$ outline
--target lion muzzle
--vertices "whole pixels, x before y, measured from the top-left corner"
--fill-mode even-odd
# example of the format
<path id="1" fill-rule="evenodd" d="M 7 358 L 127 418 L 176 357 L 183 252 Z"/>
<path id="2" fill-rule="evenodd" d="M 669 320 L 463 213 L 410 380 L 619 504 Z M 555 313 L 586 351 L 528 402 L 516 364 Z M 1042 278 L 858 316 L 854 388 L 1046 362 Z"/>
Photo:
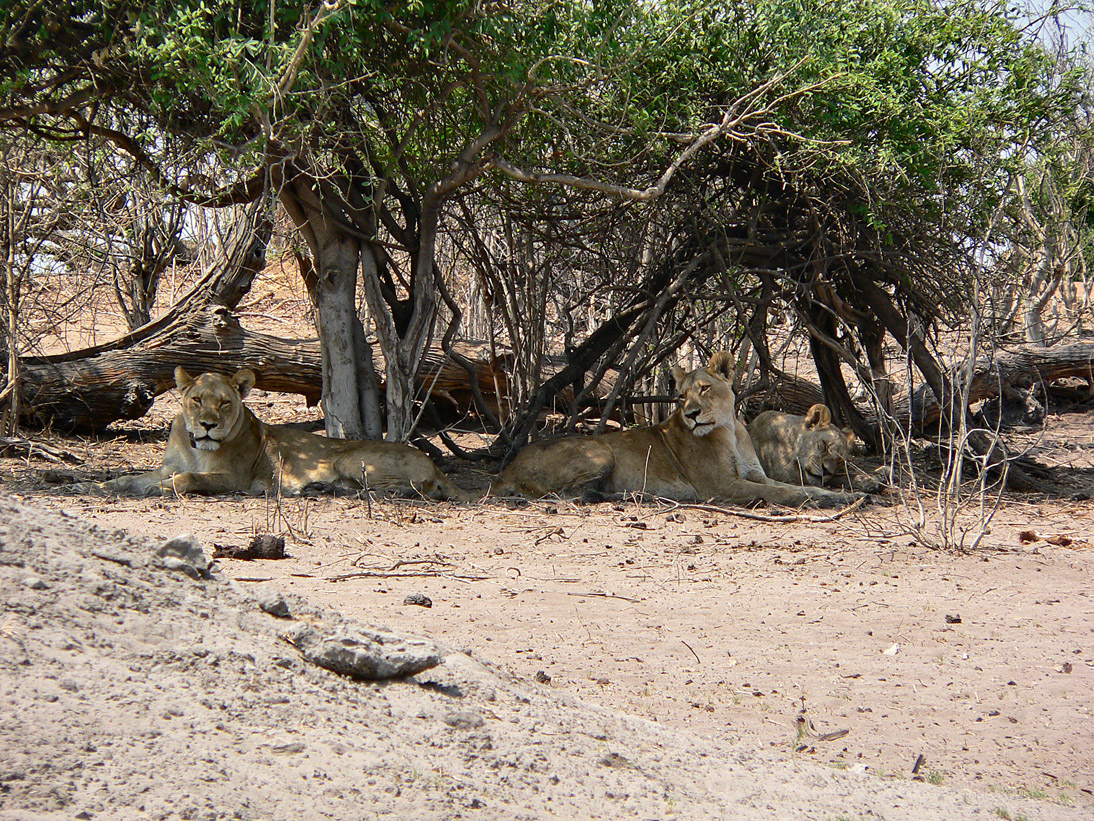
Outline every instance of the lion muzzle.
<path id="1" fill-rule="evenodd" d="M 189 432 L 189 442 L 192 448 L 200 450 L 214 451 L 220 448 L 220 442 L 210 436 L 197 437 L 191 432 Z"/>

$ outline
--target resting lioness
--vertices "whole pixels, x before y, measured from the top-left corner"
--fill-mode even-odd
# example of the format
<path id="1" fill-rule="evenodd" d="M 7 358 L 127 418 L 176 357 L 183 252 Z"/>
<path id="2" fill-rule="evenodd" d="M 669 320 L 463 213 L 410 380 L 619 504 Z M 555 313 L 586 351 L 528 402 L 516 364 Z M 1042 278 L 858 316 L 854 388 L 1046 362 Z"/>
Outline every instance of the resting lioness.
<path id="1" fill-rule="evenodd" d="M 162 468 L 137 475 L 121 477 L 96 486 L 105 491 L 147 494 L 166 492 L 212 494 L 229 492 L 298 494 L 310 485 L 340 489 L 371 489 L 383 491 L 416 491 L 434 498 L 468 500 L 470 496 L 442 475 L 427 455 L 410 446 L 386 442 L 331 439 L 295 429 L 263 424 L 241 401 L 255 384 L 255 373 L 245 368 L 230 378 L 210 372 L 192 378 L 181 366 L 175 369 L 176 386 L 181 396 L 182 410 L 173 420 Z"/>
<path id="2" fill-rule="evenodd" d="M 747 426 L 753 445 L 766 474 L 779 481 L 816 486 L 835 483 L 849 484 L 856 489 L 870 493 L 881 491 L 882 483 L 850 462 L 855 440 L 851 427 L 838 428 L 833 424 L 830 410 L 826 405 L 817 403 L 811 406 L 804 417 L 773 411 L 762 412 Z"/>
<path id="3" fill-rule="evenodd" d="M 762 467 L 768 476 L 783 482 L 821 487 L 826 477 L 845 475 L 854 440 L 853 431 L 848 427 L 841 429 L 832 424 L 832 414 L 825 404 L 813 404 L 804 417 L 773 411 L 760 413 L 748 426 L 748 431 Z"/>
<path id="4" fill-rule="evenodd" d="M 607 493 L 639 492 L 686 501 L 720 499 L 742 504 L 758 500 L 795 506 L 810 502 L 832 505 L 853 502 L 860 494 L 839 493 L 820 488 L 795 486 L 771 480 L 763 472 L 746 429 L 735 414 L 732 355 L 724 351 L 713 356 L 708 366 L 688 373 L 675 366 L 673 374 L 679 396 L 679 408 L 663 424 L 588 437 L 571 437 L 527 446 L 499 476 L 491 488 L 491 494 L 538 496 L 595 490 Z"/>

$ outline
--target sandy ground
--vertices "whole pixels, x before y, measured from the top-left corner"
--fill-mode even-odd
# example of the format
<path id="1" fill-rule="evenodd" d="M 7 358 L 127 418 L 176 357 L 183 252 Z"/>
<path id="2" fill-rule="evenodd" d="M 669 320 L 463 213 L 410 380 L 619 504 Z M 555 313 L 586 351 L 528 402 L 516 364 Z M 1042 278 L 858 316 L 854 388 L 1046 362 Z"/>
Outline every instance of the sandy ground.
<path id="1" fill-rule="evenodd" d="M 1028 434 L 1035 456 L 1059 471 L 1053 495 L 1006 498 L 975 552 L 929 550 L 915 539 L 909 514 L 901 504 L 876 504 L 836 521 L 760 521 L 746 517 L 786 513 L 610 503 L 582 506 L 565 501 L 459 506 L 394 500 L 318 499 L 106 499 L 71 496 L 42 482 L 58 469 L 36 460 L 0 460 L 0 472 L 11 491 L 108 534 L 118 530 L 157 540 L 190 530 L 206 545 L 240 545 L 259 533 L 284 534 L 291 557 L 280 561 L 219 561 L 217 571 L 246 589 L 273 586 L 317 608 L 334 608 L 355 620 L 431 637 L 456 650 L 462 666 L 445 666 L 462 689 L 468 659 L 490 685 L 546 705 L 551 717 L 520 718 L 489 703 L 490 727 L 516 721 L 506 743 L 523 764 L 510 771 L 493 734 L 495 752 L 472 765 L 433 747 L 452 730 L 408 722 L 384 730 L 412 781 L 430 784 L 430 817 L 455 817 L 481 799 L 475 817 L 810 817 L 821 818 L 1094 817 L 1094 755 L 1091 751 L 1094 668 L 1094 502 L 1094 411 L 1051 416 L 1045 432 Z M 53 440 L 87 459 L 77 474 L 155 465 L 164 438 L 155 425 L 173 412 L 169 400 L 148 427 L 101 441 Z M 255 675 L 238 709 L 236 734 L 255 721 L 267 735 L 308 738 L 316 729 L 306 710 L 268 706 L 288 685 L 267 669 Z M 373 784 L 346 771 L 294 816 L 276 802 L 248 817 L 374 817 L 340 810 L 350 782 L 385 811 L 405 811 L 407 804 L 377 798 L 396 776 L 387 771 Z M 745 780 L 778 775 L 751 805 L 711 774 L 709 757 L 742 766 Z M 601 776 L 615 771 L 594 756 L 653 754 L 627 773 L 626 801 Z M 360 689 L 330 721 L 345 722 L 341 743 L 359 731 Z M 351 685 L 324 677 L 316 699 L 342 702 Z M 217 759 L 225 783 L 252 783 L 241 762 Z M 604 741 L 588 727 L 602 720 L 637 734 Z M 416 686 L 410 700 L 435 719 L 439 697 Z M 189 690 L 220 686 L 205 673 L 179 672 Z M 0 806 L 34 807 L 22 792 L 0 790 Z M 181 809 L 163 797 L 148 817 L 170 817 Z M 444 803 L 439 795 L 458 782 L 462 804 Z M 484 486 L 486 475 L 460 475 L 464 486 Z M 526 766 L 540 754 L 551 760 L 541 774 Z M 259 752 L 258 742 L 233 748 L 244 758 Z M 431 607 L 404 603 L 411 593 L 429 597 Z M 220 601 L 208 603 L 210 621 L 234 621 L 217 615 Z M 846 784 L 873 797 L 849 799 Z M 543 780 L 560 769 L 563 788 Z M 104 817 L 126 817 L 107 802 Z M 258 395 L 252 404 L 262 416 L 266 400 Z M 134 690 L 133 703 L 152 697 Z"/>
<path id="2" fill-rule="evenodd" d="M 545 574 L 537 597 L 478 580 L 490 569 L 470 560 L 441 579 L 417 578 L 413 588 L 432 590 L 438 601 L 413 616 L 394 602 L 395 580 L 336 583 L 346 611 L 370 611 L 429 632 L 458 634 L 466 646 L 448 649 L 444 664 L 408 680 L 379 684 L 356 681 L 309 664 L 284 639 L 287 621 L 262 613 L 248 591 L 255 582 L 233 583 L 223 570 L 204 581 L 156 566 L 152 535 L 163 513 L 196 525 L 210 508 L 151 508 L 141 536 L 90 523 L 81 504 L 53 511 L 0 494 L 0 595 L 5 613 L 0 636 L 0 819 L 75 819 L 549 818 L 1068 819 L 1090 817 L 1089 807 L 998 788 L 994 794 L 823 766 L 809 748 L 795 755 L 785 742 L 790 726 L 781 726 L 775 750 L 737 743 L 734 716 L 758 712 L 777 725 L 793 714 L 792 693 L 755 690 L 780 680 L 795 655 L 831 685 L 832 648 L 786 651 L 788 636 L 732 643 L 733 654 L 709 642 L 727 614 L 704 612 L 685 586 L 676 585 L 679 611 L 698 608 L 671 630 L 686 633 L 709 662 L 693 665 L 676 652 L 674 638 L 616 616 L 607 598 L 584 591 L 562 607 L 566 581 Z M 428 524 L 435 512 L 384 507 L 400 521 L 370 519 L 393 543 Z M 622 700 L 624 712 L 569 698 L 581 666 L 602 675 L 602 701 Z M 985 700 L 1021 717 L 1012 737 L 1042 716 L 1002 687 L 1034 688 L 998 684 Z M 340 615 L 290 595 L 292 614 L 323 629 L 345 627 Z M 582 635 L 562 636 L 548 614 L 584 610 Z M 689 686 L 672 684 L 681 675 L 694 676 L 695 692 L 727 694 L 695 708 L 680 701 Z M 629 622 L 633 638 L 618 644 L 649 655 L 648 659 L 612 659 L 605 656 Z M 312 582 L 325 563 L 315 555 L 278 564 L 279 570 L 304 569 Z M 470 601 L 480 595 L 511 615 L 489 624 Z M 897 699 L 853 698 L 845 703 L 872 703 L 877 717 L 898 711 Z M 767 670 L 770 678 L 755 684 L 729 684 L 730 673 Z M 493 661 L 518 631 L 528 646 L 499 665 Z M 530 683 L 519 671 L 541 665 L 555 672 L 550 682 Z M 821 709 L 816 718 L 837 718 L 852 731 L 832 745 L 847 744 L 862 725 Z M 720 668 L 728 678 L 714 687 L 700 685 L 699 670 Z M 689 731 L 677 728 L 690 708 L 710 717 Z M 664 665 L 669 681 L 638 683 L 651 666 Z M 859 676 L 873 681 L 877 666 L 863 662 Z M 974 710 L 957 708 L 958 721 L 975 723 Z M 932 753 L 935 747 L 911 730 L 917 748 Z M 291 588 L 296 577 L 278 574 L 275 587 Z M 458 513 L 444 518 L 457 527 L 473 523 Z M 663 723 L 626 715 L 635 711 L 657 714 Z M 895 664 L 886 664 L 880 682 L 896 678 Z M 751 707 L 731 708 L 734 694 Z M 507 555 L 507 569 L 525 562 Z M 499 528 L 509 516 L 490 517 Z"/>

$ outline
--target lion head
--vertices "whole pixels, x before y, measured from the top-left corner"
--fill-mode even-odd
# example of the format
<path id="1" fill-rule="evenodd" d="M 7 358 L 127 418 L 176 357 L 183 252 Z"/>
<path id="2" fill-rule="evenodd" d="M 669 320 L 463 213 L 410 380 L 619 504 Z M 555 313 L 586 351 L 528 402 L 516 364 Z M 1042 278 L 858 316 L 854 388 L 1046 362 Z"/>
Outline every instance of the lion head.
<path id="1" fill-rule="evenodd" d="M 821 486 L 826 476 L 844 474 L 847 469 L 847 461 L 851 455 L 855 436 L 850 426 L 841 429 L 832 424 L 832 414 L 825 404 L 814 404 L 808 410 L 803 420 L 802 429 L 792 458 L 804 485 Z"/>
<path id="2" fill-rule="evenodd" d="M 703 437 L 720 427 L 732 430 L 736 422 L 735 409 L 735 396 L 732 386 L 734 371 L 732 354 L 726 352 L 720 352 L 713 355 L 707 367 L 697 369 L 689 373 L 674 365 L 672 372 L 678 396 L 680 418 L 686 428 L 697 437 Z"/>
<path id="3" fill-rule="evenodd" d="M 230 378 L 217 373 L 204 373 L 194 379 L 180 366 L 175 369 L 176 386 L 182 399 L 182 413 L 192 447 L 200 450 L 215 451 L 220 447 L 221 443 L 232 438 L 236 433 L 244 412 L 243 399 L 255 384 L 256 376 L 250 369 L 243 369 Z"/>

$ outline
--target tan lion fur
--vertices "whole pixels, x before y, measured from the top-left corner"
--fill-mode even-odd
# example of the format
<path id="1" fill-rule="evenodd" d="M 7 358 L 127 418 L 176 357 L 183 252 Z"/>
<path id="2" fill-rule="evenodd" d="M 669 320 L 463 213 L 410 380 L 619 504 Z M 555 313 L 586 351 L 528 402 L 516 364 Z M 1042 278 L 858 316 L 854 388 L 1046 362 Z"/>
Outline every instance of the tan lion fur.
<path id="1" fill-rule="evenodd" d="M 832 424 L 832 414 L 825 404 L 813 404 L 804 417 L 773 411 L 762 412 L 747 426 L 755 451 L 766 474 L 779 481 L 820 487 L 828 476 L 845 476 L 854 441 L 854 434 L 849 426 L 841 429 Z"/>
<path id="2" fill-rule="evenodd" d="M 677 367 L 672 370 L 680 406 L 664 424 L 586 437 L 572 437 L 536 443 L 524 448 L 494 482 L 491 494 L 537 496 L 597 490 L 607 493 L 642 492 L 683 501 L 718 499 L 743 504 L 758 500 L 796 506 L 809 502 L 833 505 L 852 502 L 858 495 L 775 482 L 765 475 L 744 424 L 736 417 L 732 354 L 725 352 L 714 354 L 708 366 L 688 373 Z"/>
<path id="3" fill-rule="evenodd" d="M 415 491 L 434 498 L 467 500 L 471 497 L 446 478 L 425 454 L 410 446 L 387 442 L 332 439 L 303 431 L 262 423 L 242 402 L 256 381 L 253 371 L 244 369 L 230 377 L 210 372 L 192 378 L 181 366 L 175 370 L 176 387 L 182 400 L 182 410 L 173 420 L 161 469 L 99 484 L 101 490 L 149 495 L 170 492 L 181 494 L 216 494 L 229 492 L 298 494 L 310 486 L 349 490 L 366 488 L 379 491 Z"/>

